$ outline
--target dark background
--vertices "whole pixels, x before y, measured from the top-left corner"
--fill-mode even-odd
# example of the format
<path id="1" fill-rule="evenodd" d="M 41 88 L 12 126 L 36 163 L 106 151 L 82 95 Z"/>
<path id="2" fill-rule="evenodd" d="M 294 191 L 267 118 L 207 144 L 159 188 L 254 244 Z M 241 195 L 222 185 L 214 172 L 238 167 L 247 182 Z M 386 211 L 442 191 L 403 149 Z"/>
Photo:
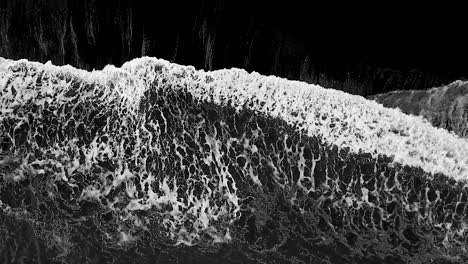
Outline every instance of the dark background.
<path id="1" fill-rule="evenodd" d="M 190 65 L 208 70 L 234 67 L 318 84 L 365 96 L 400 89 L 426 89 L 468 77 L 468 58 L 464 9 L 460 7 L 444 8 L 437 6 L 412 6 L 380 1 L 372 6 L 340 3 L 318 4 L 314 1 L 218 1 L 196 0 L 187 1 L 87 0 L 1 0 L 0 5 L 0 56 L 15 59 L 25 58 L 43 62 L 50 60 L 55 64 L 68 64 L 87 69 L 100 69 L 107 64 L 119 65 L 133 58 L 143 56 L 153 56 L 181 64 Z"/>

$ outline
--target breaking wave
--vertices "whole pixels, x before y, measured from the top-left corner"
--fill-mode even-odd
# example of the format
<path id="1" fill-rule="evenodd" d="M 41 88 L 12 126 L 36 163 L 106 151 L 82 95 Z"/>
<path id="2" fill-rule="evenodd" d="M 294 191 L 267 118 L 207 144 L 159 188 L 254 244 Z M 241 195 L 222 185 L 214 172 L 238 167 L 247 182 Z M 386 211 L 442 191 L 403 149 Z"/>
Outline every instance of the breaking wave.
<path id="1" fill-rule="evenodd" d="M 0 139 L 2 158 L 0 162 L 0 202 L 4 216 L 31 222 L 39 236 L 61 252 L 60 257 L 72 257 L 73 249 L 87 236 L 80 233 L 81 225 L 92 226 L 108 247 L 120 247 L 154 239 L 167 246 L 199 246 L 210 248 L 225 244 L 237 244 L 250 257 L 256 259 L 265 252 L 280 260 L 301 261 L 328 258 L 333 250 L 337 262 L 372 256 L 391 261 L 398 257 L 404 260 L 415 257 L 422 262 L 442 256 L 459 260 L 466 257 L 467 212 L 468 141 L 442 129 L 435 128 L 421 117 L 407 115 L 357 96 L 308 84 L 236 69 L 206 72 L 148 57 L 129 61 L 120 68 L 108 66 L 101 71 L 88 72 L 68 66 L 61 67 L 22 60 L 0 60 Z"/>

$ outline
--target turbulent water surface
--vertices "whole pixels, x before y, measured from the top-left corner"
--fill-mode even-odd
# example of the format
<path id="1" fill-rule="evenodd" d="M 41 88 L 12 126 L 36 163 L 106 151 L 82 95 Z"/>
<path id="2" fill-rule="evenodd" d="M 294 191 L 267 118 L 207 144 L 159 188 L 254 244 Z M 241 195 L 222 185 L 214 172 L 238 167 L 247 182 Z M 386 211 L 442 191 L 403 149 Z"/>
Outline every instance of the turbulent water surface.
<path id="1" fill-rule="evenodd" d="M 399 107 L 404 113 L 411 114 L 420 115 L 430 121 L 432 125 L 452 131 L 461 137 L 468 138 L 468 81 L 457 81 L 448 85 L 425 90 L 395 91 L 388 93 L 371 96 L 370 98 L 382 104 L 387 107 Z"/>
<path id="2" fill-rule="evenodd" d="M 118 68 L 109 65 L 102 71 L 89 72 L 66 66 L 0 59 L 0 207 L 0 249 L 2 261 L 48 263 L 168 263 L 421 263 L 462 263 L 467 260 L 467 217 L 468 141 L 440 128 L 435 128 L 421 117 L 407 115 L 358 96 L 316 86 L 236 69 L 206 72 L 152 58 L 141 58 L 129 62 Z"/>

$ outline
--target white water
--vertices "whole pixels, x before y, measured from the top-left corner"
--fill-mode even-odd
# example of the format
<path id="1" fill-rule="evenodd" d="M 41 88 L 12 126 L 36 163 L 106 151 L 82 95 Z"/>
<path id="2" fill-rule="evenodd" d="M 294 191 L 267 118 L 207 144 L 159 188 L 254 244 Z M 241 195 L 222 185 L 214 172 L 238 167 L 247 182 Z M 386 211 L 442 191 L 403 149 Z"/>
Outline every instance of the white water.
<path id="1" fill-rule="evenodd" d="M 236 69 L 205 72 L 189 66 L 182 66 L 154 58 L 144 57 L 125 63 L 120 69 L 110 65 L 101 71 L 86 72 L 69 66 L 59 67 L 48 64 L 43 65 L 35 62 L 4 60 L 0 60 L 0 87 L 4 87 L 9 73 L 6 69 L 18 63 L 30 63 L 52 74 L 72 74 L 90 82 L 104 84 L 114 83 L 117 93 L 126 98 L 130 108 L 136 109 L 145 90 L 150 88 L 150 84 L 160 82 L 164 79 L 173 85 L 174 89 L 182 89 L 190 93 L 197 99 L 222 105 L 229 105 L 239 109 L 244 107 L 272 117 L 278 117 L 297 127 L 305 130 L 311 136 L 319 136 L 328 144 L 350 149 L 353 153 L 365 152 L 373 155 L 382 154 L 393 157 L 395 162 L 411 166 L 420 167 L 428 173 L 441 173 L 459 180 L 468 179 L 468 140 L 459 137 L 445 130 L 436 128 L 420 117 L 403 114 L 400 110 L 386 108 L 377 103 L 358 96 L 297 81 L 292 81 L 272 76 L 263 76 L 255 72 L 250 74 L 243 70 Z M 18 93 L 14 99 L 9 93 L 3 92 L 0 99 L 1 112 L 9 112 L 14 106 L 35 95 L 30 91 L 24 90 L 24 94 Z M 52 89 L 58 89 L 63 86 L 58 85 Z M 156 67 L 162 70 L 155 71 Z"/>
<path id="2" fill-rule="evenodd" d="M 146 130 L 144 124 L 154 125 L 151 120 L 145 120 L 138 111 L 141 100 L 148 89 L 159 89 L 166 87 L 183 90 L 202 102 L 210 102 L 220 105 L 228 105 L 240 110 L 245 108 L 272 117 L 280 118 L 311 136 L 318 136 L 331 146 L 346 148 L 355 153 L 371 153 L 374 157 L 380 154 L 394 157 L 394 161 L 406 165 L 418 167 L 429 173 L 441 173 L 459 180 L 468 180 L 468 141 L 444 130 L 433 127 L 421 117 L 407 115 L 398 110 L 385 108 L 381 105 L 362 97 L 301 82 L 288 80 L 272 76 L 267 77 L 237 69 L 210 72 L 198 71 L 192 67 L 182 66 L 153 58 L 139 58 L 126 63 L 120 68 L 108 66 L 101 71 L 88 72 L 68 66 L 61 67 L 24 60 L 15 61 L 0 59 L 0 122 L 11 115 L 16 107 L 28 104 L 59 106 L 77 98 L 76 104 L 86 104 L 90 101 L 98 101 L 101 107 L 122 111 L 119 127 L 114 129 L 108 122 L 104 131 L 115 133 L 106 144 L 97 142 L 95 138 L 90 145 L 80 149 L 73 139 L 69 142 L 58 142 L 49 149 L 58 160 L 40 160 L 37 164 L 52 162 L 61 172 L 56 177 L 68 182 L 65 171 L 70 175 L 76 170 L 87 174 L 97 161 L 105 156 L 118 162 L 118 173 L 112 174 L 114 180 L 99 187 L 90 184 L 80 196 L 84 199 L 99 199 L 106 196 L 119 185 L 125 184 L 127 204 L 123 210 L 122 221 L 131 221 L 137 226 L 146 226 L 132 211 L 155 208 L 164 211 L 164 205 L 170 204 L 172 209 L 165 211 L 163 223 L 169 234 L 180 243 L 193 245 L 203 233 L 207 234 L 216 242 L 230 241 L 229 225 L 240 216 L 240 207 L 236 184 L 222 160 L 221 141 L 209 135 L 204 137 L 210 153 L 202 160 L 206 164 L 216 164 L 219 181 L 212 190 L 207 186 L 211 179 L 205 175 L 189 175 L 193 181 L 203 182 L 206 192 L 199 197 L 193 195 L 193 185 L 184 190 L 188 197 L 180 197 L 174 178 L 168 177 L 158 178 L 142 170 L 138 176 L 129 170 L 124 157 L 125 152 L 120 139 L 129 133 L 135 133 L 135 152 L 131 159 L 139 161 L 139 148 L 151 149 L 158 154 L 164 146 L 159 142 L 151 144 L 153 137 L 159 137 Z M 159 182 L 159 190 L 149 189 L 143 198 L 138 198 L 132 178 L 139 178 L 141 184 Z M 69 158 L 67 153 L 80 150 L 86 154 L 85 164 Z M 81 80 L 79 95 L 70 97 L 65 94 L 76 89 L 70 85 L 73 78 Z M 238 142 L 255 152 L 256 145 L 250 146 L 247 138 L 240 138 Z M 256 173 L 245 172 L 255 184 L 261 184 Z M 132 239 L 132 234 L 121 231 L 120 238 L 123 242 Z M 129 130 L 128 122 L 140 125 L 135 131 Z M 218 206 L 209 203 L 220 198 L 226 202 Z M 27 72 L 14 73 L 21 65 L 26 65 Z M 15 116 L 19 126 L 21 122 L 28 122 L 25 117 Z M 195 230 L 186 230 L 183 224 L 188 221 Z M 223 221 L 227 222 L 227 227 L 213 225 Z M 183 144 L 174 140 L 173 144 L 183 149 Z M 120 201 L 110 201 L 109 207 L 114 210 L 113 204 Z M 299 183 L 305 177 L 301 170 Z M 83 84 L 90 84 L 90 88 L 82 88 Z M 158 133 L 166 133 L 157 127 Z M 313 183 L 313 174 L 309 178 Z M 102 95 L 96 91 L 103 91 Z M 107 175 L 100 175 L 105 179 Z"/>

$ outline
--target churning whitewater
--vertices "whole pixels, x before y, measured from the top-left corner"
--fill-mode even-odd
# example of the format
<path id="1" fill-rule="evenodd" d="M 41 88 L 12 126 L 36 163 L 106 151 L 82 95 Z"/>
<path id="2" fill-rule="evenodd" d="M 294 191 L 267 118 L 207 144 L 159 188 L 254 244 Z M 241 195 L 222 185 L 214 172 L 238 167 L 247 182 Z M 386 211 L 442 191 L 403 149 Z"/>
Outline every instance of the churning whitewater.
<path id="1" fill-rule="evenodd" d="M 393 254 L 405 259 L 416 256 L 421 263 L 437 254 L 462 260 L 466 253 L 466 236 L 468 229 L 465 204 L 468 197 L 464 184 L 468 178 L 468 140 L 433 126 L 421 117 L 403 114 L 400 110 L 386 108 L 362 97 L 305 83 L 236 69 L 207 72 L 157 59 L 145 57 L 126 62 L 120 69 L 109 65 L 101 71 L 89 72 L 66 66 L 0 59 L 0 129 L 1 159 L 0 205 L 6 216 L 36 223 L 50 223 L 51 227 L 38 224 L 37 234 L 56 247 L 74 235 L 71 223 L 97 218 L 109 220 L 92 222 L 109 244 L 122 245 L 142 240 L 147 233 L 169 245 L 215 245 L 219 242 L 244 244 L 250 257 L 274 248 L 285 260 L 321 258 L 319 245 L 326 243 L 336 244 L 333 250 L 344 249 L 339 258 L 350 259 L 367 255 L 367 250 L 382 258 Z M 301 243 L 308 253 L 293 252 L 284 248 L 298 236 L 307 237 Z M 274 236 L 264 230 L 270 224 L 283 232 Z M 6 193 L 13 188 L 19 194 L 33 197 L 25 200 Z M 287 230 L 292 226 L 304 231 Z M 275 219 L 282 213 L 284 220 Z M 42 215 L 33 210 L 44 210 Z M 429 229 L 432 235 L 424 234 Z"/>
<path id="2" fill-rule="evenodd" d="M 421 117 L 402 114 L 398 109 L 388 109 L 362 97 L 297 81 L 292 81 L 273 76 L 263 76 L 255 72 L 250 74 L 241 69 L 221 70 L 211 72 L 197 71 L 192 67 L 173 64 L 161 59 L 145 57 L 125 63 L 120 69 L 109 65 L 102 71 L 85 72 L 69 66 L 59 67 L 50 64 L 42 65 L 25 60 L 15 61 L 2 59 L 0 69 L 7 69 L 16 65 L 27 64 L 33 69 L 41 68 L 52 77 L 59 74 L 75 76 L 89 83 L 111 87 L 115 91 L 104 91 L 114 93 L 128 104 L 128 110 L 135 112 L 146 91 L 151 88 L 151 84 L 163 81 L 171 82 L 174 89 L 180 89 L 191 94 L 196 99 L 221 105 L 233 106 L 237 110 L 245 108 L 274 117 L 280 117 L 288 123 L 306 131 L 308 135 L 318 136 L 324 139 L 328 144 L 350 149 L 354 153 L 362 152 L 392 156 L 395 162 L 411 166 L 417 166 L 430 173 L 442 173 L 458 180 L 468 178 L 468 142 L 442 129 L 436 129 Z M 64 91 L 70 88 L 65 79 L 58 83 L 53 83 L 41 91 L 20 88 L 15 95 L 11 92 L 2 92 L 2 113 L 7 113 L 37 94 Z M 19 88 L 33 81 L 35 74 L 30 74 L 18 84 Z M 11 73 L 2 70 L 2 82 L 9 80 Z"/>

